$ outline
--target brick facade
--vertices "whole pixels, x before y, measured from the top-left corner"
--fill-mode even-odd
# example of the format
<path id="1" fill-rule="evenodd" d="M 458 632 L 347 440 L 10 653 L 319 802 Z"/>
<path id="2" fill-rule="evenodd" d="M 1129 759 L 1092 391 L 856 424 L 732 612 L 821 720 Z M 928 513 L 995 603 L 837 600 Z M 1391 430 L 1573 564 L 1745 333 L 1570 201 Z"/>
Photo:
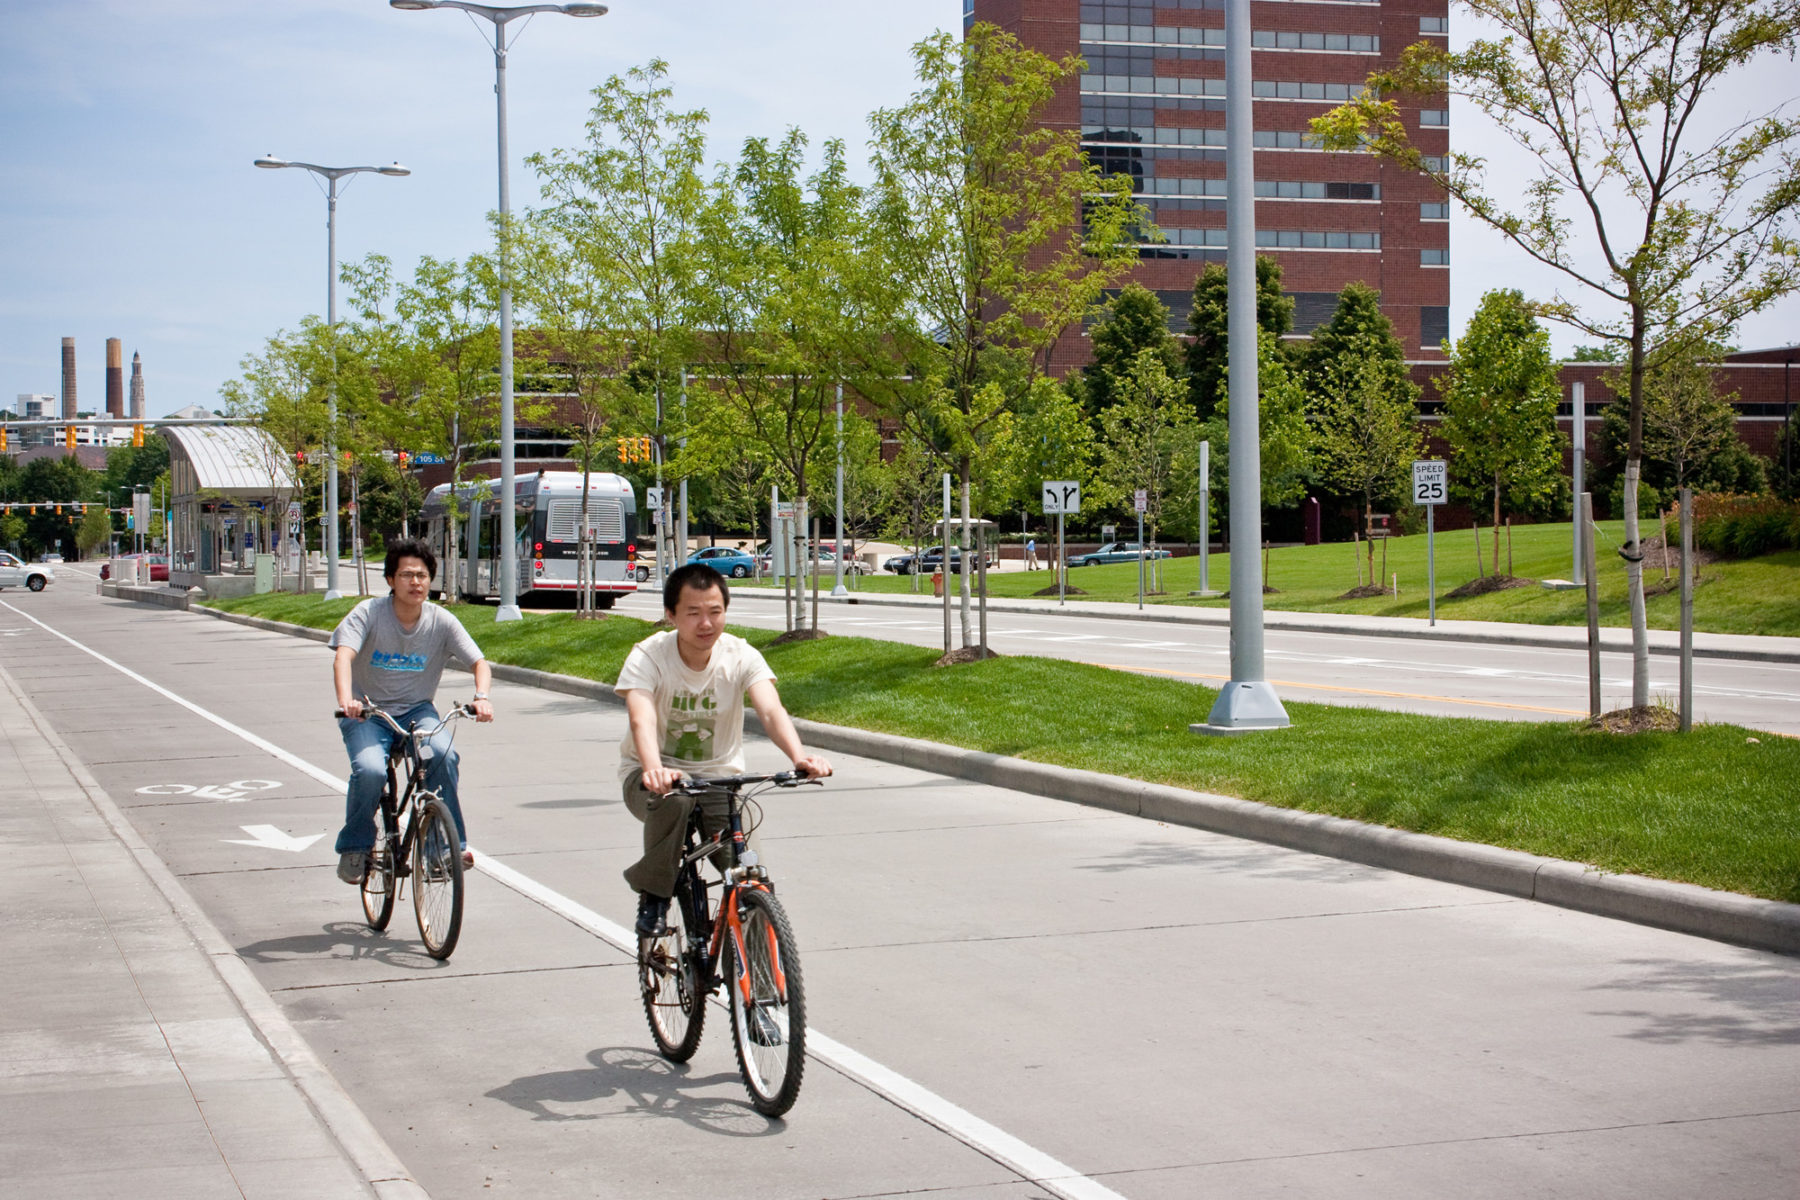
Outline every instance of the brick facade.
<path id="1" fill-rule="evenodd" d="M 1255 132 L 1285 145 L 1257 146 L 1255 175 L 1262 186 L 1307 194 L 1257 197 L 1256 226 L 1261 236 L 1331 244 L 1258 247 L 1282 266 L 1284 289 L 1297 299 L 1296 332 L 1304 333 L 1329 316 L 1337 291 L 1354 280 L 1374 287 L 1410 356 L 1434 360 L 1448 331 L 1449 266 L 1423 263 L 1421 251 L 1448 253 L 1448 222 L 1422 210 L 1445 199 L 1424 177 L 1360 153 L 1326 153 L 1293 145 L 1310 120 L 1342 101 L 1342 89 L 1360 87 L 1371 71 L 1392 64 L 1403 49 L 1447 24 L 1447 0 L 1379 0 L 1365 3 L 1252 0 L 1251 23 L 1258 42 L 1301 41 L 1299 46 L 1259 45 L 1252 51 Z M 1051 58 L 1082 54 L 1090 66 L 1082 80 L 1064 86 L 1045 111 L 1045 125 L 1082 131 L 1084 146 L 1110 170 L 1133 174 L 1138 195 L 1170 242 L 1144 248 L 1131 280 L 1162 294 L 1178 327 L 1186 327 L 1187 295 L 1205 262 L 1224 262 L 1223 0 L 968 0 L 966 22 L 989 21 Z M 1421 127 L 1424 112 L 1447 111 L 1448 102 L 1402 98 L 1401 111 L 1422 150 L 1431 155 L 1448 150 L 1447 126 Z M 1060 374 L 1089 360 L 1085 338 L 1068 337 L 1052 363 Z M 1338 235 L 1356 235 L 1360 245 L 1349 249 Z M 1327 185 L 1339 196 L 1318 195 Z"/>

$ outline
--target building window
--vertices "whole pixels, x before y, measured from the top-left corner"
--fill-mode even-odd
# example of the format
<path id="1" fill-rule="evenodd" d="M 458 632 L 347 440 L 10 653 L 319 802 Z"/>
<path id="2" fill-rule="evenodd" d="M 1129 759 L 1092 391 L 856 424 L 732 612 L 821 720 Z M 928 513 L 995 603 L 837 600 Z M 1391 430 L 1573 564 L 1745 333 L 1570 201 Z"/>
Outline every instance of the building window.
<path id="1" fill-rule="evenodd" d="M 1420 254 L 1420 262 L 1422 266 L 1449 266 L 1449 249 L 1421 249 Z"/>
<path id="2" fill-rule="evenodd" d="M 1256 180 L 1255 195 L 1260 198 L 1289 199 L 1375 200 L 1380 198 L 1379 184 L 1369 183 Z"/>
<path id="3" fill-rule="evenodd" d="M 1443 156 L 1423 156 L 1423 163 L 1426 170 L 1439 175 L 1444 175 L 1446 160 Z"/>
<path id="4" fill-rule="evenodd" d="M 1419 20 L 1419 32 L 1423 34 L 1448 34 L 1448 17 L 1421 16 Z"/>
<path id="5" fill-rule="evenodd" d="M 1380 39 L 1374 36 L 1311 32 L 1252 30 L 1252 44 L 1253 48 L 1359 53 L 1380 53 Z"/>
<path id="6" fill-rule="evenodd" d="M 1449 114 L 1447 110 L 1422 110 L 1420 117 L 1421 127 L 1445 128 L 1449 126 Z"/>
<path id="7" fill-rule="evenodd" d="M 1259 130 L 1254 132 L 1253 145 L 1257 148 L 1286 149 L 1304 149 L 1315 148 L 1311 134 L 1298 131 Z"/>
<path id="8" fill-rule="evenodd" d="M 1447 202 L 1438 202 L 1432 203 L 1428 202 L 1420 204 L 1420 220 L 1447 220 L 1449 216 L 1449 206 Z"/>
<path id="9" fill-rule="evenodd" d="M 1258 248 L 1293 249 L 1380 250 L 1380 235 L 1375 233 L 1323 231 L 1257 230 L 1255 243 Z"/>
<path id="10" fill-rule="evenodd" d="M 1225 45 L 1223 28 L 1203 28 L 1142 23 L 1134 12 L 1131 22 L 1081 22 L 1078 27 L 1079 39 L 1085 43 L 1105 43 L 1142 46 L 1192 46 L 1221 48 Z M 1319 32 L 1252 30 L 1253 48 L 1371 54 L 1380 53 L 1380 38 L 1375 36 Z"/>
<path id="11" fill-rule="evenodd" d="M 1430 349 L 1438 347 L 1450 338 L 1449 315 L 1449 306 L 1421 306 L 1420 315 L 1422 347 Z"/>
<path id="12" fill-rule="evenodd" d="M 1294 302 L 1293 325 L 1292 332 L 1299 334 L 1308 334 L 1330 321 L 1336 310 L 1339 295 L 1332 292 L 1296 292 L 1287 294 Z"/>

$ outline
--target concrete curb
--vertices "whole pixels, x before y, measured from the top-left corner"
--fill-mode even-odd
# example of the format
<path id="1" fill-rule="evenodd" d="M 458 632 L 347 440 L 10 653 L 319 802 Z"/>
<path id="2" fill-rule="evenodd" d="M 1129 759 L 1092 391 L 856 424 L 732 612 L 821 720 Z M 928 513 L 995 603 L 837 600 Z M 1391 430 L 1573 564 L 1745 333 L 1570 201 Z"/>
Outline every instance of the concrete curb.
<path id="1" fill-rule="evenodd" d="M 1758 949 L 1800 956 L 1800 906 L 1639 876 L 1611 873 L 1583 864 L 1211 794 L 796 718 L 795 725 L 808 744 L 1008 789 L 1355 862 Z M 497 679 L 612 704 L 620 703 L 609 684 L 504 664 L 491 664 Z M 258 628 L 325 640 L 323 631 L 200 608 L 193 610 Z"/>
<path id="2" fill-rule="evenodd" d="M 186 889 L 141 836 L 85 765 L 54 731 L 23 692 L 18 697 L 43 736 L 115 836 L 124 845 L 167 902 L 237 1002 L 245 1016 L 310 1105 L 368 1188 L 379 1200 L 429 1200 L 429 1193 L 419 1184 L 355 1102 L 325 1066 L 229 942 L 192 899 Z"/>
<path id="3" fill-rule="evenodd" d="M 1570 627 L 1575 636 L 1555 636 L 1541 631 L 1557 627 L 1519 625 L 1513 628 L 1471 630 L 1440 626 L 1363 626 L 1310 618 L 1305 614 L 1266 612 L 1265 625 L 1268 631 L 1365 636 L 1426 641 L 1492 644 L 1577 651 L 1586 649 L 1585 629 Z M 1229 614 L 1224 610 L 1162 607 L 1140 611 L 1120 603 L 1101 614 L 1110 619 L 1229 628 Z M 1800 639 L 1791 639 L 1796 645 L 1747 648 L 1704 645 L 1705 638 L 1738 636 L 1696 634 L 1695 657 L 1774 663 L 1800 663 Z M 843 599 L 821 594 L 820 604 L 832 604 L 941 609 L 941 602 L 931 598 L 914 598 L 884 593 L 859 593 Z M 1096 615 L 1090 607 L 1073 609 L 1046 602 L 989 597 L 989 611 L 1042 616 Z M 1601 651 L 1614 654 L 1631 652 L 1630 630 L 1601 629 Z M 1679 644 L 1663 644 L 1653 638 L 1649 648 L 1652 655 L 1679 656 Z M 779 600 L 779 595 L 746 590 L 733 592 L 733 598 Z M 1668 631 L 1652 630 L 1652 634 L 1676 636 Z"/>

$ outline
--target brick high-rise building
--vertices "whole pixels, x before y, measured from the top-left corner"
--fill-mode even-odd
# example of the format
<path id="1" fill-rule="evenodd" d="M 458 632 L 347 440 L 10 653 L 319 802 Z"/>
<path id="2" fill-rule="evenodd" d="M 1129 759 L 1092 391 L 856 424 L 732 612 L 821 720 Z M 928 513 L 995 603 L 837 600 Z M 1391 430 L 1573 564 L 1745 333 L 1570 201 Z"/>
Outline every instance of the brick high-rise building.
<path id="1" fill-rule="evenodd" d="M 1447 0 L 1251 0 L 1257 248 L 1282 266 L 1284 290 L 1296 300 L 1295 332 L 1303 334 L 1330 318 L 1338 290 L 1353 280 L 1374 286 L 1410 357 L 1442 360 L 1438 344 L 1449 335 L 1448 207 L 1441 191 L 1420 175 L 1364 153 L 1326 152 L 1307 147 L 1307 122 L 1358 91 L 1371 71 L 1392 64 L 1408 44 L 1447 33 Z M 1225 258 L 1224 0 L 964 0 L 965 23 L 988 21 L 1053 59 L 1079 53 L 1089 64 L 1077 87 L 1064 87 L 1048 107 L 1047 124 L 1079 130 L 1090 157 L 1110 171 L 1131 174 L 1138 197 L 1168 241 L 1142 247 L 1133 280 L 1161 295 L 1177 328 L 1185 330 L 1193 283 L 1203 264 Z M 1448 103 L 1397 98 L 1409 131 L 1426 154 L 1448 152 Z"/>

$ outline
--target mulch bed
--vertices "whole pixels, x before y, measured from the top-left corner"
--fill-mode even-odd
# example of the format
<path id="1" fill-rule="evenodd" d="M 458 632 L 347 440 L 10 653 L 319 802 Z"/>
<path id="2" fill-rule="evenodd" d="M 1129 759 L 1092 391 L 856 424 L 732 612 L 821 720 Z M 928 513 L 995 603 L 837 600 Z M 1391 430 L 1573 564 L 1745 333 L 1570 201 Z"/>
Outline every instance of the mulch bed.
<path id="1" fill-rule="evenodd" d="M 1514 588 L 1534 586 L 1537 581 L 1508 575 L 1497 575 L 1492 574 L 1482 576 L 1470 581 L 1446 594 L 1446 598 L 1466 598 Z"/>
<path id="2" fill-rule="evenodd" d="M 1264 595 L 1272 595 L 1281 594 L 1280 589 L 1264 584 L 1262 591 Z M 1229 589 L 1219 594 L 1220 598 L 1229 599 L 1232 593 Z"/>
<path id="3" fill-rule="evenodd" d="M 825 630 L 807 627 L 784 632 L 772 641 L 769 645 L 783 645 L 797 642 L 823 639 L 832 636 Z"/>
<path id="4" fill-rule="evenodd" d="M 1059 595 L 1057 586 L 1052 585 L 1031 594 L 1040 597 Z M 1076 596 L 1089 594 L 1082 589 L 1072 586 L 1068 586 L 1061 593 L 1066 596 Z"/>
<path id="5" fill-rule="evenodd" d="M 934 662 L 934 666 L 947 666 L 973 662 L 986 658 L 996 658 L 1000 656 L 990 648 L 985 651 L 979 646 L 958 648 Z"/>
<path id="6" fill-rule="evenodd" d="M 1643 539 L 1641 544 L 1644 555 L 1643 566 L 1647 573 L 1651 568 L 1660 571 L 1666 567 L 1672 574 L 1678 574 L 1680 569 L 1680 549 L 1678 535 L 1672 535 L 1676 544 L 1666 547 L 1660 534 Z M 1692 553 L 1692 563 L 1696 569 L 1718 561 L 1722 557 L 1714 552 L 1696 547 Z"/>
<path id="7" fill-rule="evenodd" d="M 1679 714 L 1674 710 L 1657 704 L 1640 707 L 1621 709 L 1605 713 L 1590 723 L 1590 728 L 1617 734 L 1628 734 L 1655 731 L 1677 731 L 1679 727 Z"/>
<path id="8" fill-rule="evenodd" d="M 1369 584 L 1356 587 L 1340 595 L 1337 599 L 1344 600 L 1354 600 L 1386 596 L 1390 594 L 1388 588 L 1378 585 Z"/>

